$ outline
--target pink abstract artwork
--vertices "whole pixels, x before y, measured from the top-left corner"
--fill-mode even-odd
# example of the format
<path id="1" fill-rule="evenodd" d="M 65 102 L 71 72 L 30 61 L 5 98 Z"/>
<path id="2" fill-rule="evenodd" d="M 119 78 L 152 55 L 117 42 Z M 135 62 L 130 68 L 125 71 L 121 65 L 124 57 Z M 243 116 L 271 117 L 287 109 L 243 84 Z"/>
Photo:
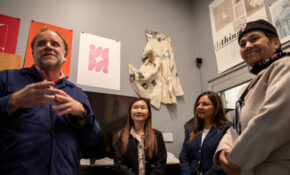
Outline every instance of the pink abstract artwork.
<path id="1" fill-rule="evenodd" d="M 82 32 L 80 35 L 79 58 L 78 64 L 77 79 L 77 83 L 82 85 L 116 90 L 120 90 L 120 45 L 121 45 L 120 41 L 110 39 L 94 35 L 88 33 Z"/>
<path id="2" fill-rule="evenodd" d="M 91 71 L 95 69 L 96 72 L 99 72 L 102 68 L 103 73 L 107 74 L 109 70 L 108 71 L 109 57 L 109 48 L 104 48 L 104 49 L 100 46 L 96 48 L 92 43 L 90 46 L 89 60 L 88 69 L 90 71 Z M 99 61 L 96 60 L 100 60 L 98 58 L 102 59 Z"/>

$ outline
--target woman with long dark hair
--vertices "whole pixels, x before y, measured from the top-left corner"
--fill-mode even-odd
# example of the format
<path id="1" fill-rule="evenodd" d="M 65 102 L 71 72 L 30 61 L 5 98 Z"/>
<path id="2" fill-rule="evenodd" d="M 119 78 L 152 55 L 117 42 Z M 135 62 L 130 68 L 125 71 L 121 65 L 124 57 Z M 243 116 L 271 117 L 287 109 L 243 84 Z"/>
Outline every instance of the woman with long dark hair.
<path id="1" fill-rule="evenodd" d="M 130 175 L 154 175 L 152 174 L 160 175 L 164 174 L 166 163 L 167 154 L 165 145 L 162 134 L 157 130 L 152 128 L 152 116 L 150 104 L 148 100 L 142 98 L 138 98 L 133 101 L 130 106 L 127 120 L 126 127 L 117 133 L 114 138 L 114 164 L 117 174 Z"/>
<path id="2" fill-rule="evenodd" d="M 224 109 L 222 101 L 219 95 L 214 92 L 207 91 L 199 95 L 195 102 L 194 107 L 194 127 L 187 131 L 181 152 L 179 157 L 180 161 L 180 171 L 182 175 L 194 175 L 205 174 L 209 175 L 224 174 L 223 170 L 216 167 L 213 163 L 213 156 L 218 145 L 222 137 L 226 133 L 227 129 L 231 127 L 231 123 L 226 118 Z"/>

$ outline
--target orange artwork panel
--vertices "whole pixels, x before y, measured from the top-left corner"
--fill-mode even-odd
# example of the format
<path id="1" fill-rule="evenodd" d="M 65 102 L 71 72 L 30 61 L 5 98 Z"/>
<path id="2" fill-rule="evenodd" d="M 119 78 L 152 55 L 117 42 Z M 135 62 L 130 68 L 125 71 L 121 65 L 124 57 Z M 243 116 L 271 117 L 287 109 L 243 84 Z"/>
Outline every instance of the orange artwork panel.
<path id="1" fill-rule="evenodd" d="M 0 53 L 0 72 L 1 70 L 10 69 L 20 69 L 21 67 L 21 61 L 22 57 L 19 55 L 3 53 Z"/>
<path id="2" fill-rule="evenodd" d="M 34 63 L 32 52 L 31 43 L 33 39 L 39 32 L 41 28 L 46 27 L 58 32 L 66 39 L 68 45 L 68 49 L 67 60 L 63 65 L 61 71 L 66 75 L 64 76 L 69 77 L 70 71 L 71 52 L 72 44 L 73 31 L 68 29 L 66 29 L 56 26 L 39 22 L 33 21 L 31 21 L 30 28 L 27 45 L 24 63 L 24 67 L 31 67 Z"/>

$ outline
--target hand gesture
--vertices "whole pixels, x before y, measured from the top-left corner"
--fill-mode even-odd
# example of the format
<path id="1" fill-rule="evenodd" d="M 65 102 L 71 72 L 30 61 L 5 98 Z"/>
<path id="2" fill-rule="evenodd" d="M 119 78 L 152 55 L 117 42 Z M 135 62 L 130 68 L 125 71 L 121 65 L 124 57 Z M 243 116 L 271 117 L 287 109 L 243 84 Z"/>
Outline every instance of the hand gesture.
<path id="1" fill-rule="evenodd" d="M 51 103 L 55 98 L 54 94 L 58 91 L 52 87 L 56 84 L 53 81 L 44 81 L 30 84 L 26 86 L 22 89 L 13 93 L 10 98 L 8 104 L 8 113 L 11 114 L 20 108 L 31 108 L 37 105 L 44 105 L 51 104 Z"/>
<path id="2" fill-rule="evenodd" d="M 70 114 L 74 116 L 81 116 L 85 115 L 86 111 L 83 105 L 82 104 L 71 97 L 65 92 L 63 90 L 57 89 L 57 94 L 55 94 L 55 98 L 54 100 L 60 104 L 52 107 L 53 110 L 61 110 L 56 114 L 59 116 L 65 115 L 66 114 Z"/>
<path id="3" fill-rule="evenodd" d="M 240 169 L 238 166 L 232 163 L 228 160 L 227 156 L 230 152 L 230 149 L 225 149 L 223 150 L 222 150 L 219 156 L 219 160 L 222 168 L 224 170 L 227 175 L 239 175 Z"/>

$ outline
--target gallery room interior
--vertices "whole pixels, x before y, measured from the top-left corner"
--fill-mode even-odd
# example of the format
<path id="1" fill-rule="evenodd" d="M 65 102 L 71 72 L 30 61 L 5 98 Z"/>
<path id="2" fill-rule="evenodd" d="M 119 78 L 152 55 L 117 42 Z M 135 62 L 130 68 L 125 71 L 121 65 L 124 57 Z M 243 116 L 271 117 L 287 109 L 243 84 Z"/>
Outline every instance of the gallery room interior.
<path id="1" fill-rule="evenodd" d="M 218 15 L 213 0 L 104 0 L 52 0 L 48 1 L 26 0 L 0 0 L 0 14 L 20 19 L 19 31 L 17 39 L 15 54 L 21 57 L 19 68 L 24 66 L 28 47 L 30 47 L 28 40 L 32 21 L 60 27 L 72 31 L 69 72 L 67 76 L 69 80 L 83 89 L 87 95 L 94 113 L 104 132 L 110 138 L 119 130 L 125 127 L 129 103 L 132 98 L 140 96 L 130 81 L 129 64 L 138 70 L 141 66 L 143 61 L 144 48 L 148 42 L 145 31 L 154 31 L 165 35 L 171 38 L 171 46 L 173 53 L 171 57 L 175 63 L 176 69 L 184 95 L 176 95 L 176 103 L 166 104 L 161 102 L 160 106 L 152 105 L 152 127 L 157 129 L 163 133 L 166 148 L 169 153 L 167 170 L 168 174 L 178 173 L 178 159 L 185 136 L 185 128 L 189 128 L 192 121 L 194 101 L 201 92 L 211 90 L 220 94 L 228 111 L 228 118 L 232 117 L 231 112 L 240 89 L 251 80 L 252 76 L 249 72 L 247 67 L 240 57 L 232 63 L 224 57 L 229 51 L 221 52 L 223 45 L 229 45 L 233 42 L 237 42 L 237 38 L 231 36 L 230 32 L 225 32 L 224 40 L 218 32 L 213 32 L 214 15 Z M 113 41 L 118 43 L 117 56 L 118 62 L 107 70 L 115 73 L 108 81 L 102 80 L 92 74 L 81 75 L 82 55 L 81 45 L 83 40 L 82 32 L 107 39 L 103 42 Z M 102 171 L 110 175 L 112 167 L 112 159 L 98 160 L 108 155 L 97 155 L 86 155 L 82 161 L 81 174 L 92 174 L 96 171 Z M 263 13 L 255 14 L 247 17 L 244 22 L 261 17 L 271 22 L 271 12 L 269 6 L 275 0 L 264 0 Z M 230 55 L 238 55 L 240 50 L 232 51 L 238 48 L 233 46 Z M 215 26 L 217 31 L 225 25 L 221 21 L 219 26 Z M 241 1 L 232 2 L 232 8 Z M 221 48 L 217 48 L 219 43 Z"/>

